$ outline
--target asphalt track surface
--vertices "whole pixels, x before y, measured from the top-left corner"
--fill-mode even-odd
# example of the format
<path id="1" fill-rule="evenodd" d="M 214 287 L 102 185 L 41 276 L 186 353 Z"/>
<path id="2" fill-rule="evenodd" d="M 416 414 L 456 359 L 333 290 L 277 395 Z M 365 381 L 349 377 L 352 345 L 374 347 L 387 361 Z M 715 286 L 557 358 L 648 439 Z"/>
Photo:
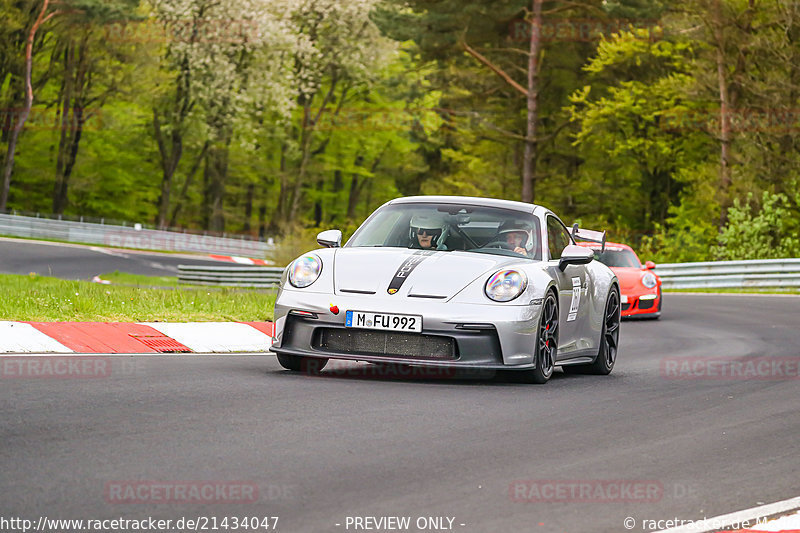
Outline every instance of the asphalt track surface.
<path id="1" fill-rule="evenodd" d="M 85 280 L 97 275 L 116 271 L 149 276 L 177 276 L 179 264 L 195 265 L 224 264 L 213 260 L 185 254 L 170 254 L 68 244 L 0 238 L 0 273 L 13 274 L 27 274 L 34 272 L 40 275 L 72 280 Z"/>
<path id="2" fill-rule="evenodd" d="M 571 533 L 623 531 L 626 516 L 637 520 L 633 531 L 649 531 L 641 521 L 711 517 L 800 495 L 800 381 L 774 375 L 769 379 L 671 379 L 664 364 L 678 357 L 797 358 L 800 341 L 800 297 L 667 294 L 661 321 L 623 322 L 620 358 L 613 373 L 608 377 L 555 375 L 544 387 L 501 380 L 385 378 L 366 366 L 335 366 L 318 378 L 284 372 L 272 356 L 140 356 L 111 358 L 111 376 L 91 379 L 26 379 L 6 376 L 0 383 L 0 517 L 103 518 L 279 516 L 278 532 L 354 532 L 346 517 L 385 516 L 455 517 L 453 531 Z M 124 503 L 109 501 L 103 489 L 110 483 L 132 480 L 167 484 L 190 480 L 225 482 L 246 480 L 259 486 L 257 502 L 244 504 Z M 568 483 L 581 480 L 603 487 L 620 480 L 654 483 L 663 489 L 653 502 L 629 493 L 624 501 L 513 501 L 513 484 L 517 481 Z"/>

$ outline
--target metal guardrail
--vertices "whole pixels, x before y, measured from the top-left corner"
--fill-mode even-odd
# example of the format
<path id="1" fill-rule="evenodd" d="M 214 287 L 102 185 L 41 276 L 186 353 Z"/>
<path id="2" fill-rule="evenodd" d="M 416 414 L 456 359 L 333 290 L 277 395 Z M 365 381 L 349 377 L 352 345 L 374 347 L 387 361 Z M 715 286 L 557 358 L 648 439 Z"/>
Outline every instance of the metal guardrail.
<path id="1" fill-rule="evenodd" d="M 765 260 L 729 261 L 662 264 L 658 265 L 654 272 L 662 279 L 662 288 L 667 289 L 703 289 L 726 288 L 800 288 L 800 259 L 771 259 Z"/>
<path id="2" fill-rule="evenodd" d="M 179 283 L 199 285 L 220 285 L 238 287 L 268 288 L 277 286 L 285 269 L 281 267 L 247 266 L 199 266 L 179 265 Z"/>
<path id="3" fill-rule="evenodd" d="M 225 255 L 245 255 L 251 257 L 263 257 L 275 247 L 267 243 L 243 238 L 238 239 L 147 229 L 136 226 L 132 227 L 4 214 L 0 214 L 0 235 L 39 239 L 51 239 L 60 241 L 152 250 L 187 252 L 214 253 Z"/>

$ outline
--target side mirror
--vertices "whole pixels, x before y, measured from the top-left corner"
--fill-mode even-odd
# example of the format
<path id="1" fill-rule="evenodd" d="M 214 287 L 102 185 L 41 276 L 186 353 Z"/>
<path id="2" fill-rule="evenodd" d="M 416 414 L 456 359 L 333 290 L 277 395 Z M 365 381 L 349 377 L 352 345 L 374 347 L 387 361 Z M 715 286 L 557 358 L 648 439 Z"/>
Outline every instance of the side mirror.
<path id="1" fill-rule="evenodd" d="M 321 246 L 329 248 L 336 248 L 341 247 L 342 233 L 341 231 L 337 229 L 321 231 L 317 236 L 317 243 Z"/>
<path id="2" fill-rule="evenodd" d="M 559 270 L 564 271 L 568 265 L 580 265 L 590 263 L 594 258 L 594 251 L 591 249 L 586 247 L 570 244 L 564 248 L 564 249 L 559 260 Z"/>
<path id="3" fill-rule="evenodd" d="M 654 269 L 656 268 L 656 264 L 652 261 L 646 261 L 645 265 L 645 269 L 650 270 Z"/>

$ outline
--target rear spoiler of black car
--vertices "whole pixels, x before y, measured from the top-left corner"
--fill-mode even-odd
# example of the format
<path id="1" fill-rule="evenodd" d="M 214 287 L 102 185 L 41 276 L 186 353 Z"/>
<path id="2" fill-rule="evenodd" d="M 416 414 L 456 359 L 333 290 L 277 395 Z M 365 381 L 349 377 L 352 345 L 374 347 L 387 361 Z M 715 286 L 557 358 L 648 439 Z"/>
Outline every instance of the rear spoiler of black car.
<path id="1" fill-rule="evenodd" d="M 575 223 L 572 228 L 572 232 L 571 233 L 573 238 L 583 241 L 598 243 L 602 245 L 601 252 L 605 250 L 606 236 L 606 231 L 602 231 L 602 232 L 584 229 L 580 229 L 577 223 Z"/>

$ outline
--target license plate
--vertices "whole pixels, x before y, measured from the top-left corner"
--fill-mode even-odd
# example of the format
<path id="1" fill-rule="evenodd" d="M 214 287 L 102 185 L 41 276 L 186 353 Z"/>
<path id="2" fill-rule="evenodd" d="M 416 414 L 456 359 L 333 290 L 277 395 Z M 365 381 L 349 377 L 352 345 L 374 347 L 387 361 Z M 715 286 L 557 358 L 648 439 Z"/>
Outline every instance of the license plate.
<path id="1" fill-rule="evenodd" d="M 628 299 L 627 295 L 623 295 L 625 294 L 621 295 L 621 302 L 624 304 L 628 303 Z"/>
<path id="2" fill-rule="evenodd" d="M 369 312 L 352 311 L 348 310 L 345 317 L 345 326 L 347 327 L 395 331 L 422 333 L 422 316 L 416 315 L 405 315 Z"/>

